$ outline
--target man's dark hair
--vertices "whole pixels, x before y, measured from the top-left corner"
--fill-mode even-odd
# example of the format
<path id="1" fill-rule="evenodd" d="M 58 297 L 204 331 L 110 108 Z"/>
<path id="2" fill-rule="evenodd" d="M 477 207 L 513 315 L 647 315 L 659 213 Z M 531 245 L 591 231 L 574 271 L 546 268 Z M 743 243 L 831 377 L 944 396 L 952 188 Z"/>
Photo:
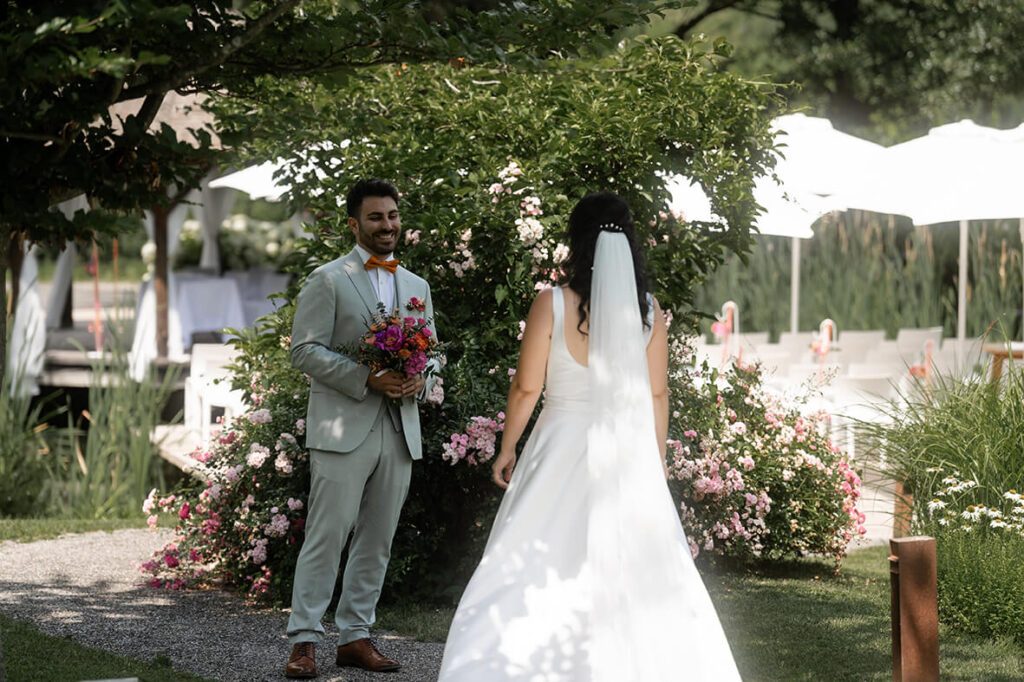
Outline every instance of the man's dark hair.
<path id="1" fill-rule="evenodd" d="M 360 209 L 365 197 L 392 197 L 397 205 L 399 200 L 399 195 L 395 186 L 387 181 L 375 178 L 359 180 L 349 191 L 346 197 L 347 216 L 358 218 Z"/>

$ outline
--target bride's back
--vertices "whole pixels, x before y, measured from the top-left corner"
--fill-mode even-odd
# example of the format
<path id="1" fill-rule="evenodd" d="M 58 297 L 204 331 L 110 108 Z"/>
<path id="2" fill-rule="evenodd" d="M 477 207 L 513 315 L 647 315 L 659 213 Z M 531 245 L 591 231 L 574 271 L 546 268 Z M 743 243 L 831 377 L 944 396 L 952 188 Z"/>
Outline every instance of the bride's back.
<path id="1" fill-rule="evenodd" d="M 589 329 L 589 320 L 584 320 L 582 325 L 580 324 L 581 316 L 579 312 L 579 305 L 581 298 L 574 290 L 567 286 L 561 288 L 563 301 L 564 339 L 569 354 L 578 364 L 588 366 L 588 337 L 586 333 Z"/>

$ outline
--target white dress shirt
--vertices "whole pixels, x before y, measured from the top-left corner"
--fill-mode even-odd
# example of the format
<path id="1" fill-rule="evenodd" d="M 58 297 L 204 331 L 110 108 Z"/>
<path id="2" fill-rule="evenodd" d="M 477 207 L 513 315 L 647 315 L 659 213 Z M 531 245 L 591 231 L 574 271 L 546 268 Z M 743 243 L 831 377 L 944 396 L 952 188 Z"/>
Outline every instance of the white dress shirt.
<path id="1" fill-rule="evenodd" d="M 377 296 L 378 301 L 383 303 L 387 312 L 391 312 L 395 306 L 395 275 L 383 268 L 377 267 L 367 271 L 372 286 Z M 369 261 L 371 253 L 357 243 L 356 248 L 364 264 Z M 385 261 L 395 260 L 393 254 L 389 254 L 386 258 L 379 258 Z"/>

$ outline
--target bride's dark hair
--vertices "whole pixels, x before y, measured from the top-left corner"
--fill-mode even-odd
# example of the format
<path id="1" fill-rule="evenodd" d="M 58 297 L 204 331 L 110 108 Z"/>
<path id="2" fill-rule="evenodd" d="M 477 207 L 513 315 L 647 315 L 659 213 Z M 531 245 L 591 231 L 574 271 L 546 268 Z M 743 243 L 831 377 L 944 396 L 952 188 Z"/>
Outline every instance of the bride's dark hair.
<path id="1" fill-rule="evenodd" d="M 613 192 L 604 191 L 587 194 L 579 201 L 570 214 L 567 233 L 569 244 L 569 255 L 564 265 L 569 287 L 580 296 L 579 307 L 580 319 L 577 328 L 583 334 L 583 324 L 587 320 L 591 290 L 592 271 L 597 238 L 601 231 L 612 229 L 626 235 L 632 253 L 639 309 L 645 326 L 649 326 L 648 317 L 649 306 L 648 297 L 649 286 L 642 254 L 639 250 L 631 212 L 627 203 Z"/>

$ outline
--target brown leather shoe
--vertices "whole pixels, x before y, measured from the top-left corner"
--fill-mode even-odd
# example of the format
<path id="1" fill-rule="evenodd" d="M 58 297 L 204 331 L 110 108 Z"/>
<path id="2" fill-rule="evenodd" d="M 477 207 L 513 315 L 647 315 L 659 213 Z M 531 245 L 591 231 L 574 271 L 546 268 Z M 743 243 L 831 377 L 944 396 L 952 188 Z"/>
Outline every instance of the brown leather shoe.
<path id="1" fill-rule="evenodd" d="M 311 642 L 304 642 L 293 645 L 290 657 L 286 666 L 286 677 L 293 679 L 305 679 L 318 677 L 315 662 L 315 645 Z"/>
<path id="2" fill-rule="evenodd" d="M 350 643 L 337 647 L 336 665 L 342 666 L 356 667 L 375 672 L 396 672 L 402 667 L 399 663 L 385 656 L 378 651 L 369 638 L 363 638 Z"/>

